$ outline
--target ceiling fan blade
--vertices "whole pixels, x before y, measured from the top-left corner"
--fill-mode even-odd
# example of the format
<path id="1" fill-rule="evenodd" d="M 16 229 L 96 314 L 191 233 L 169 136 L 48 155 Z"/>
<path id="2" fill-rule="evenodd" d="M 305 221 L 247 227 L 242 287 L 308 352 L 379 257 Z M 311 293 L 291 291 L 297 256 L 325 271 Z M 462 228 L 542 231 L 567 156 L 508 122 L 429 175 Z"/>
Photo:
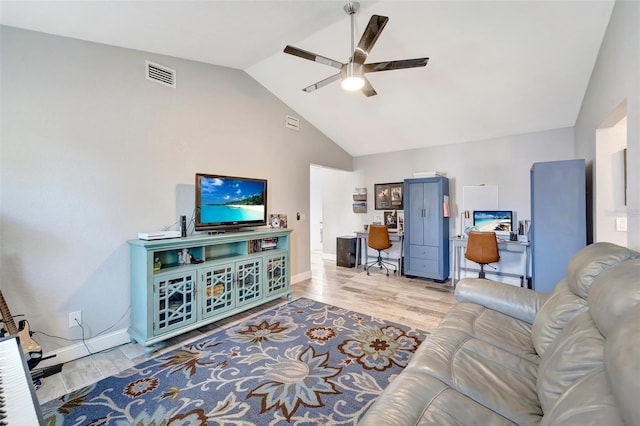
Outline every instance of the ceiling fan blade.
<path id="1" fill-rule="evenodd" d="M 360 64 L 364 63 L 367 57 L 388 21 L 388 17 L 376 15 L 372 15 L 370 20 L 359 42 L 357 47 L 353 53 L 353 62 Z"/>
<path id="2" fill-rule="evenodd" d="M 309 93 L 329 84 L 335 81 L 340 79 L 341 75 L 341 73 L 337 73 L 337 74 L 331 76 L 311 85 L 304 88 L 302 90 L 308 93 Z"/>
<path id="3" fill-rule="evenodd" d="M 365 83 L 361 90 L 365 95 L 365 96 L 369 97 L 377 95 L 377 93 L 367 78 L 363 76 L 364 81 Z"/>
<path id="4" fill-rule="evenodd" d="M 329 58 L 310 52 L 288 45 L 284 48 L 284 53 L 290 54 L 305 59 L 316 62 L 336 68 L 341 69 L 345 64 L 339 62 Z"/>
<path id="5" fill-rule="evenodd" d="M 423 67 L 427 65 L 429 58 L 418 58 L 414 59 L 411 59 L 373 63 L 363 65 L 363 72 L 367 73 L 370 72 L 375 72 L 393 70 L 399 69 L 419 67 Z"/>

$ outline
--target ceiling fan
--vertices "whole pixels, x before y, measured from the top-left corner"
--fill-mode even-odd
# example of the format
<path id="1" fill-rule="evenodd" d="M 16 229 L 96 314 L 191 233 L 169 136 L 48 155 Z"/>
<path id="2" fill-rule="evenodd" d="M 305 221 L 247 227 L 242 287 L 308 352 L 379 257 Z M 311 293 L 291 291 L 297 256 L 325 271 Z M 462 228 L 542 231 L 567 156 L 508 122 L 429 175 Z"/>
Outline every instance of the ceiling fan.
<path id="1" fill-rule="evenodd" d="M 356 48 L 355 45 L 355 15 L 361 5 L 357 2 L 349 2 L 344 7 L 345 12 L 350 15 L 351 27 L 351 56 L 346 64 L 287 44 L 283 52 L 308 60 L 321 63 L 339 69 L 338 73 L 304 88 L 302 90 L 309 93 L 340 79 L 343 80 L 341 84 L 344 89 L 354 91 L 360 89 L 368 97 L 376 95 L 376 92 L 364 74 L 366 73 L 427 66 L 428 58 L 418 58 L 365 64 L 367 57 L 388 21 L 388 17 L 376 15 L 372 16 Z"/>

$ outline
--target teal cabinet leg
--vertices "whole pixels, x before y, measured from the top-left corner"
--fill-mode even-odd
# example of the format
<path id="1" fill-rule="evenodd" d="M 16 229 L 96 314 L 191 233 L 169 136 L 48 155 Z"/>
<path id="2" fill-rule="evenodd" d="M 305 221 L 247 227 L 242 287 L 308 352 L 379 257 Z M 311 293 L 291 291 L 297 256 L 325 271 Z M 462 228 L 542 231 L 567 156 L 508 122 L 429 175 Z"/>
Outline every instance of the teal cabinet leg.
<path id="1" fill-rule="evenodd" d="M 151 355 L 154 351 L 154 346 L 152 345 L 145 347 L 145 354 L 147 355 Z"/>
<path id="2" fill-rule="evenodd" d="M 291 292 L 287 294 L 287 300 L 290 301 L 292 300 L 292 294 Z"/>

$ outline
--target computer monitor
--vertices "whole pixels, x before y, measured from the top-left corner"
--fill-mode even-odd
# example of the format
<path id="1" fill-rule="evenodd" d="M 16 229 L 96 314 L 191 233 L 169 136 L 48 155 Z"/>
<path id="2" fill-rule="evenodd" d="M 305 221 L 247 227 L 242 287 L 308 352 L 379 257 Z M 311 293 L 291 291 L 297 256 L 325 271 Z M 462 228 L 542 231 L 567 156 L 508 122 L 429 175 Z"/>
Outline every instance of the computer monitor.
<path id="1" fill-rule="evenodd" d="M 500 237 L 509 237 L 511 232 L 514 230 L 514 216 L 513 211 L 497 210 L 481 210 L 473 212 L 473 222 L 476 229 L 480 231 L 491 231 L 496 232 L 496 235 Z"/>

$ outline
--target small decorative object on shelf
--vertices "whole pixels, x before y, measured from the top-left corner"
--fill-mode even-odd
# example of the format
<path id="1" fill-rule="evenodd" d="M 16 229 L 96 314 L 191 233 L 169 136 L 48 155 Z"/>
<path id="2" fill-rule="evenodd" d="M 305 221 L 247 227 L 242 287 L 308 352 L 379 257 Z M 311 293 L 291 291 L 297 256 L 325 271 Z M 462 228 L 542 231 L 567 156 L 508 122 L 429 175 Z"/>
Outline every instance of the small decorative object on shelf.
<path id="1" fill-rule="evenodd" d="M 189 253 L 189 249 L 185 248 L 178 254 L 178 263 L 181 264 L 190 264 L 192 256 Z"/>
<path id="2" fill-rule="evenodd" d="M 154 260 L 153 269 L 154 271 L 158 271 L 162 268 L 162 264 L 159 258 L 157 256 Z"/>

